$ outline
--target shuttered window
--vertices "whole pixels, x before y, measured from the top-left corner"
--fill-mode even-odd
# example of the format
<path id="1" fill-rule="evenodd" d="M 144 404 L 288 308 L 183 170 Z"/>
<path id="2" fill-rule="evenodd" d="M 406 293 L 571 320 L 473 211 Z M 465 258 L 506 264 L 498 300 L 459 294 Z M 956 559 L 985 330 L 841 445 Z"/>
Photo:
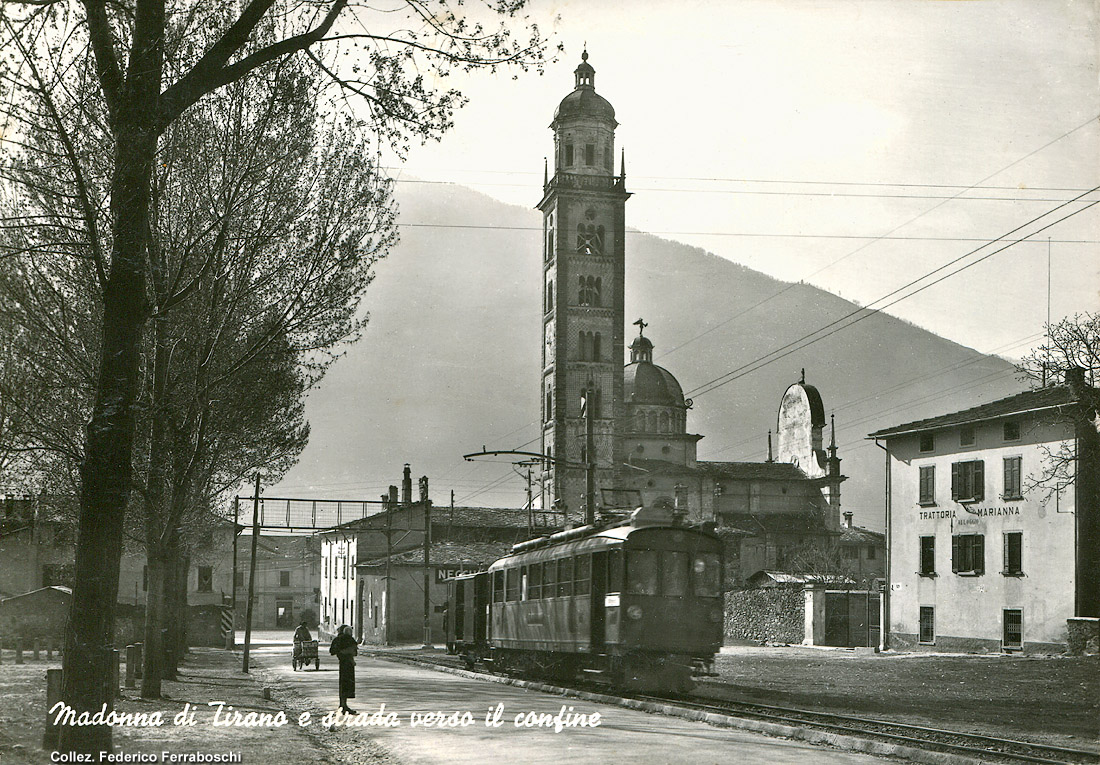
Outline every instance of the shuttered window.
<path id="1" fill-rule="evenodd" d="M 979 575 L 984 574 L 984 535 L 976 534 L 966 534 L 952 536 L 952 572 L 969 575 Z"/>
<path id="2" fill-rule="evenodd" d="M 924 505 L 935 505 L 935 466 L 930 465 L 919 467 L 919 504 Z"/>
<path id="3" fill-rule="evenodd" d="M 1003 475 L 1004 487 L 1003 498 L 1007 500 L 1012 499 L 1022 499 L 1022 489 L 1021 474 L 1022 458 L 1018 456 L 1004 458 L 1003 463 Z"/>
<path id="4" fill-rule="evenodd" d="M 952 464 L 952 499 L 960 502 L 984 500 L 984 462 L 980 460 L 964 462 L 957 462 Z"/>
<path id="5" fill-rule="evenodd" d="M 1007 576 L 1022 576 L 1022 532 L 1006 532 L 1004 535 L 1004 568 L 1002 573 Z"/>
<path id="6" fill-rule="evenodd" d="M 922 536 L 920 539 L 920 567 L 919 574 L 922 576 L 935 576 L 935 537 L 931 536 Z"/>

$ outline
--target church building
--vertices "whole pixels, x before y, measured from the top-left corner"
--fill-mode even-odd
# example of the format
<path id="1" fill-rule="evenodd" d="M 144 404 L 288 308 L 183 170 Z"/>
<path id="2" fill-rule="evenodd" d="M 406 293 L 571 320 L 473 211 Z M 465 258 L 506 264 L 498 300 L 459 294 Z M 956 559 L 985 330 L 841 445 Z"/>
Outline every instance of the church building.
<path id="1" fill-rule="evenodd" d="M 545 173 L 543 196 L 537 207 L 543 214 L 543 256 L 542 453 L 548 457 L 541 478 L 542 507 L 562 511 L 573 521 L 646 505 L 671 507 L 696 520 L 714 522 L 728 541 L 728 581 L 739 582 L 760 570 L 794 567 L 797 557 L 810 547 L 835 547 L 840 535 L 840 463 L 835 442 L 824 448 L 825 412 L 819 392 L 803 378 L 782 395 L 777 420 L 777 452 L 762 463 L 698 461 L 699 435 L 688 432 L 687 414 L 692 404 L 671 372 L 653 363 L 653 343 L 644 335 L 645 321 L 633 322 L 640 329 L 629 345 L 630 362 L 623 367 L 625 348 L 624 286 L 626 269 L 625 232 L 626 180 L 625 155 L 620 151 L 618 173 L 615 169 L 615 109 L 595 89 L 595 72 L 585 51 L 575 73 L 575 88 L 559 103 L 550 126 L 554 135 L 553 174 Z"/>

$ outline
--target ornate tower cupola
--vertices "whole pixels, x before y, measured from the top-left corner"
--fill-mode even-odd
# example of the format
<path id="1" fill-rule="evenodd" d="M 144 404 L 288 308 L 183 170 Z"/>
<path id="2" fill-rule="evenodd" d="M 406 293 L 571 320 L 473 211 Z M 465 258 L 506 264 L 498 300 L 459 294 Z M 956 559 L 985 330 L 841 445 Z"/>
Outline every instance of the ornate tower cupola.
<path id="1" fill-rule="evenodd" d="M 595 73 L 585 50 L 575 71 L 575 88 L 560 101 L 550 126 L 554 136 L 553 172 L 544 181 L 544 195 L 537 208 L 544 214 L 543 251 L 543 369 L 541 399 L 543 412 L 543 451 L 556 461 L 543 472 L 542 506 L 565 508 L 573 519 L 581 516 L 585 499 L 585 422 L 580 405 L 583 396 L 592 404 L 597 491 L 616 487 L 622 448 L 617 437 L 618 421 L 622 415 L 624 339 L 625 202 L 629 196 L 622 175 L 614 175 L 615 109 L 595 91 Z"/>
<path id="2" fill-rule="evenodd" d="M 631 355 L 631 363 L 642 362 L 652 362 L 653 344 L 642 334 L 646 325 L 642 318 L 634 323 L 639 326 L 639 335 L 635 338 L 630 347 Z"/>

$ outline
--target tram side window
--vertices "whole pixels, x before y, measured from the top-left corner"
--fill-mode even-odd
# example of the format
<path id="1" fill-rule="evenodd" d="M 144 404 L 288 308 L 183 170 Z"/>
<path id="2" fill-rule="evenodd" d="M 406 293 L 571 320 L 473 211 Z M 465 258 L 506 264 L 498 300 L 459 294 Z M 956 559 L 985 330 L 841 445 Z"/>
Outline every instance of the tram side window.
<path id="1" fill-rule="evenodd" d="M 528 600 L 530 596 L 529 594 L 528 567 L 527 565 L 521 567 L 520 572 L 520 589 L 519 600 Z"/>
<path id="2" fill-rule="evenodd" d="M 556 596 L 557 592 L 556 588 L 557 582 L 557 561 L 552 560 L 544 562 L 543 581 L 543 595 L 548 598 Z"/>
<path id="3" fill-rule="evenodd" d="M 575 595 L 588 595 L 590 591 L 591 567 L 591 556 L 586 554 L 576 557 L 575 584 Z"/>
<path id="4" fill-rule="evenodd" d="M 505 599 L 510 602 L 519 601 L 520 586 L 519 569 L 508 569 L 506 579 Z"/>
<path id="5" fill-rule="evenodd" d="M 530 566 L 528 572 L 528 599 L 539 599 L 543 597 L 542 588 L 542 576 L 543 566 L 540 562 Z"/>
<path id="6" fill-rule="evenodd" d="M 681 551 L 662 551 L 661 555 L 662 571 L 662 594 L 666 596 L 685 597 L 688 593 L 688 553 Z"/>
<path id="7" fill-rule="evenodd" d="M 606 557 L 607 563 L 607 592 L 612 593 L 622 592 L 623 574 L 622 549 L 616 548 L 609 550 Z"/>
<path id="8" fill-rule="evenodd" d="M 693 563 L 693 591 L 695 596 L 710 597 L 717 597 L 721 595 L 721 576 L 719 559 L 717 553 L 698 553 Z"/>
<path id="9" fill-rule="evenodd" d="M 493 592 L 492 599 L 494 603 L 498 603 L 504 600 L 504 571 L 496 571 L 493 575 Z"/>
<path id="10" fill-rule="evenodd" d="M 559 559 L 558 595 L 563 596 L 571 596 L 573 593 L 573 576 L 574 562 L 572 557 Z"/>
<path id="11" fill-rule="evenodd" d="M 660 556 L 659 551 L 643 550 L 627 550 L 626 557 L 625 590 L 628 594 L 647 595 L 658 595 Z"/>

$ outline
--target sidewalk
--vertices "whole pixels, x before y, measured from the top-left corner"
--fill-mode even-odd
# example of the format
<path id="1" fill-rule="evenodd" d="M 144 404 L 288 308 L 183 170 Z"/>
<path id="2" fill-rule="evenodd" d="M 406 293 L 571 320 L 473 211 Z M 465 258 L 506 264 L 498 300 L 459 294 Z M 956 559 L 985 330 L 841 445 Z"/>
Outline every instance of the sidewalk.
<path id="1" fill-rule="evenodd" d="M 163 726 L 115 726 L 114 731 L 115 754 L 156 754 L 155 762 L 169 762 L 160 754 L 239 755 L 235 762 L 248 763 L 296 762 L 377 765 L 393 765 L 397 762 L 363 732 L 326 731 L 318 724 L 301 727 L 297 716 L 307 708 L 291 691 L 272 688 L 272 700 L 263 699 L 265 669 L 255 666 L 250 674 L 241 673 L 242 653 L 212 648 L 193 648 L 181 666 L 178 680 L 163 682 L 164 699 L 142 700 L 136 689 L 125 689 L 116 705 L 117 712 L 152 715 L 159 711 Z M 59 663 L 40 661 L 17 666 L 6 662 L 0 668 L 0 761 L 5 765 L 37 765 L 51 762 L 50 753 L 40 747 L 45 718 L 45 669 L 59 667 Z M 216 710 L 209 702 L 224 702 L 217 721 L 222 722 L 235 711 L 241 714 L 240 722 L 254 721 L 264 714 L 272 716 L 264 720 L 278 724 L 280 711 L 287 721 L 284 725 L 253 726 L 214 724 Z M 175 724 L 177 714 L 187 709 L 192 712 L 193 724 Z"/>

